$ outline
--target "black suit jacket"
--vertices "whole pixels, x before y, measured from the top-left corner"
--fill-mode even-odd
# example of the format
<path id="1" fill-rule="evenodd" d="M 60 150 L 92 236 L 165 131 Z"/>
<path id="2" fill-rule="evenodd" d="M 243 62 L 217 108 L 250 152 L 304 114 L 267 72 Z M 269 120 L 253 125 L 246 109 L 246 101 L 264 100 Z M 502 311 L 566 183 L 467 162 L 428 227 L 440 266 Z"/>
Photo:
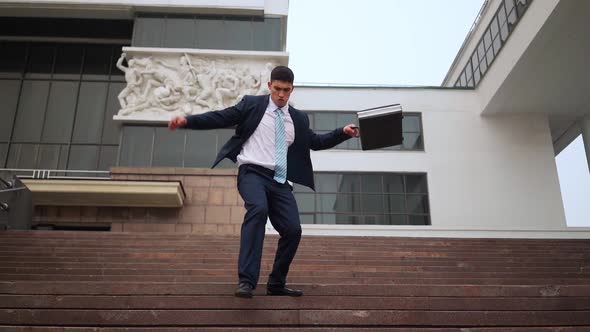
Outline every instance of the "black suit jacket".
<path id="1" fill-rule="evenodd" d="M 260 96 L 245 96 L 237 105 L 218 111 L 212 111 L 201 114 L 188 116 L 185 128 L 192 129 L 215 129 L 236 126 L 235 133 L 219 152 L 212 168 L 216 166 L 222 159 L 227 158 L 235 162 L 244 144 L 253 133 L 261 121 L 269 102 L 269 94 Z M 288 147 L 287 162 L 287 179 L 291 181 L 314 189 L 313 170 L 310 155 L 310 149 L 315 150 L 329 149 L 351 137 L 344 133 L 342 128 L 338 128 L 331 132 L 324 134 L 316 134 L 310 129 L 308 116 L 303 112 L 289 106 L 289 112 L 293 121 L 295 134 L 294 142 Z"/>

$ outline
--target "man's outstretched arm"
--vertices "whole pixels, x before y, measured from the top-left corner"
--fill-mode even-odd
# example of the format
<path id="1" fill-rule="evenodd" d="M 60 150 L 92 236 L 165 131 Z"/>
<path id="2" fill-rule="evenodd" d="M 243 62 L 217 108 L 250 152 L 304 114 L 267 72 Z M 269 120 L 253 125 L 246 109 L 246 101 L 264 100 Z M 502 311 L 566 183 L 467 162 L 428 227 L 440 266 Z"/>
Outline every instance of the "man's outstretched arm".
<path id="1" fill-rule="evenodd" d="M 338 128 L 331 132 L 323 134 L 318 134 L 314 133 L 311 129 L 309 129 L 310 141 L 310 148 L 313 150 L 322 150 L 331 148 L 353 137 L 359 137 L 359 131 L 358 127 L 354 124 L 350 124 L 342 128 Z"/>

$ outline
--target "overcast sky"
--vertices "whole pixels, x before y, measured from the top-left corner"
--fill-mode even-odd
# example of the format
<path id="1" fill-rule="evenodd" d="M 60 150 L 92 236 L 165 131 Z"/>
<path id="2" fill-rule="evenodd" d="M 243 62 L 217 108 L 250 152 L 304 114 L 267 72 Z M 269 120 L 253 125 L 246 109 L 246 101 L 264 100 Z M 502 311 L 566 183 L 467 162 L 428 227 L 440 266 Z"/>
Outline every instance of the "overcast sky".
<path id="1" fill-rule="evenodd" d="M 294 70 L 296 83 L 323 83 L 436 86 L 440 85 L 483 4 L 482 0 L 290 0 L 289 5 L 287 48 L 290 55 L 289 66 Z M 590 226 L 590 179 L 581 136 L 556 158 L 568 226 Z"/>

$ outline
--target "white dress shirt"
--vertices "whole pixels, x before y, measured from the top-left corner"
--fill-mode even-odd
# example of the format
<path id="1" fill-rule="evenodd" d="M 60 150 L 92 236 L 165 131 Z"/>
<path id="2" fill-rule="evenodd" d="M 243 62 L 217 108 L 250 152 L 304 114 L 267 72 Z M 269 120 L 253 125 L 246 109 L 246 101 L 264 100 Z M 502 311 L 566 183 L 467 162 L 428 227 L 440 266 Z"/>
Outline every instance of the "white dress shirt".
<path id="1" fill-rule="evenodd" d="M 276 115 L 275 110 L 280 109 L 283 114 L 283 118 L 285 125 L 287 146 L 289 146 L 293 143 L 295 136 L 293 123 L 288 110 L 288 104 L 281 108 L 276 105 L 269 96 L 269 103 L 261 121 L 253 133 L 244 144 L 237 158 L 238 165 L 249 164 L 259 165 L 272 170 L 275 170 L 275 121 Z"/>

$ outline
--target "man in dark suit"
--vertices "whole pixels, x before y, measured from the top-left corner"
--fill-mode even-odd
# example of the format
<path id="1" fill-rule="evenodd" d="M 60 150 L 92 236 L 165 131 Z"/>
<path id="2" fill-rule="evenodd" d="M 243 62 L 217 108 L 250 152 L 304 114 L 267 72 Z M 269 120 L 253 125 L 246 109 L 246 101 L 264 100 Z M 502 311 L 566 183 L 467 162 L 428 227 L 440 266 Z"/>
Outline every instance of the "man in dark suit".
<path id="1" fill-rule="evenodd" d="M 237 184 L 239 192 L 245 203 L 246 212 L 241 230 L 240 250 L 238 262 L 239 285 L 235 292 L 236 297 L 251 298 L 258 283 L 266 221 L 268 217 L 280 236 L 273 267 L 267 283 L 267 295 L 301 296 L 304 292 L 286 287 L 286 277 L 291 263 L 296 253 L 301 237 L 301 229 L 297 205 L 289 181 L 314 188 L 312 163 L 310 157 L 310 150 L 321 150 L 331 148 L 352 137 L 358 137 L 358 130 L 354 123 L 325 134 L 316 134 L 310 129 L 308 115 L 288 105 L 288 101 L 293 89 L 294 74 L 288 67 L 278 66 L 272 70 L 269 85 L 270 95 L 256 96 L 245 96 L 237 105 L 218 111 L 184 117 L 179 115 L 171 119 L 168 125 L 172 131 L 178 128 L 199 129 L 212 129 L 229 127 L 236 125 L 235 133 L 221 149 L 213 165 L 214 168 L 222 159 L 227 158 L 239 164 Z"/>

